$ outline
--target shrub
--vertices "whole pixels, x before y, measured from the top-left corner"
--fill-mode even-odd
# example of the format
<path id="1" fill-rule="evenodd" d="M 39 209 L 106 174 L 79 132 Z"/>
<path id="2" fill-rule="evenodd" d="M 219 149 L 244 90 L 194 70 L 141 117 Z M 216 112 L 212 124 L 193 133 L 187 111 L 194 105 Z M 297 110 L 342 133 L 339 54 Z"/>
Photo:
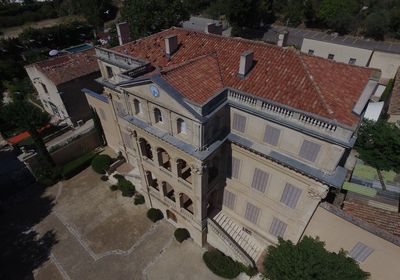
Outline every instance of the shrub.
<path id="1" fill-rule="evenodd" d="M 216 251 L 208 251 L 203 254 L 203 259 L 209 269 L 215 274 L 221 277 L 229 279 L 233 279 L 239 275 L 241 271 L 240 267 L 237 262 L 225 255 L 219 251 L 215 250 Z"/>
<path id="2" fill-rule="evenodd" d="M 94 171 L 100 174 L 105 174 L 106 170 L 110 165 L 112 160 L 110 156 L 106 155 L 102 154 L 104 155 L 99 155 L 94 158 L 91 164 Z"/>
<path id="3" fill-rule="evenodd" d="M 111 185 L 110 188 L 111 191 L 115 191 L 118 190 L 118 186 L 116 185 Z"/>
<path id="4" fill-rule="evenodd" d="M 185 240 L 190 237 L 190 234 L 187 229 L 183 228 L 177 228 L 174 233 L 175 239 L 180 243 L 181 243 Z"/>
<path id="5" fill-rule="evenodd" d="M 102 182 L 103 181 L 107 181 L 108 180 L 108 176 L 104 175 L 102 176 L 101 177 Z"/>
<path id="6" fill-rule="evenodd" d="M 131 197 L 135 194 L 135 186 L 129 181 L 122 177 L 118 179 L 118 189 L 122 192 L 122 196 Z"/>
<path id="7" fill-rule="evenodd" d="M 57 183 L 60 179 L 61 167 L 54 167 L 52 168 L 48 167 L 44 167 L 34 170 L 33 172 L 39 184 L 46 187 L 51 186 Z"/>
<path id="8" fill-rule="evenodd" d="M 134 204 L 136 205 L 140 205 L 145 203 L 145 201 L 144 196 L 139 194 L 140 195 L 136 195 L 134 199 Z"/>
<path id="9" fill-rule="evenodd" d="M 114 178 L 118 180 L 125 177 L 123 177 L 123 176 L 119 174 L 117 174 L 113 175 Z"/>
<path id="10" fill-rule="evenodd" d="M 163 214 L 161 210 L 153 208 L 150 208 L 147 213 L 147 217 L 152 221 L 155 223 L 156 222 L 159 220 L 163 219 Z"/>
<path id="11" fill-rule="evenodd" d="M 92 152 L 89 152 L 78 158 L 70 162 L 63 166 L 61 173 L 62 178 L 64 179 L 68 179 L 74 176 L 89 166 L 93 159 L 93 158 L 97 155 Z"/>

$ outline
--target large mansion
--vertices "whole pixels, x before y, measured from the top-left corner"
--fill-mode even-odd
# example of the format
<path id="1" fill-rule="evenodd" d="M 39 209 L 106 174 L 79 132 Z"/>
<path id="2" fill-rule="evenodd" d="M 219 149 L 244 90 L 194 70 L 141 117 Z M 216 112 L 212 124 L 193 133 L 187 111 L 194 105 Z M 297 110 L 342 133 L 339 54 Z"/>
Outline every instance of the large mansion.
<path id="1" fill-rule="evenodd" d="M 177 28 L 172 28 L 112 49 L 96 48 L 101 77 L 96 80 L 105 88 L 102 93 L 84 89 L 90 106 L 95 108 L 101 120 L 109 146 L 117 152 L 121 151 L 129 163 L 139 167 L 143 185 L 135 187 L 145 196 L 147 205 L 162 210 L 166 218 L 176 226 L 188 229 L 194 241 L 201 246 L 208 243 L 243 263 L 255 265 L 267 246 L 278 242 L 279 237 L 297 242 L 302 236 L 319 203 L 325 198 L 330 188 L 341 188 L 347 174 L 345 164 L 353 145 L 367 103 L 376 88 L 380 75 L 379 70 L 340 63 L 301 53 L 296 50 L 238 38 L 230 38 Z"/>

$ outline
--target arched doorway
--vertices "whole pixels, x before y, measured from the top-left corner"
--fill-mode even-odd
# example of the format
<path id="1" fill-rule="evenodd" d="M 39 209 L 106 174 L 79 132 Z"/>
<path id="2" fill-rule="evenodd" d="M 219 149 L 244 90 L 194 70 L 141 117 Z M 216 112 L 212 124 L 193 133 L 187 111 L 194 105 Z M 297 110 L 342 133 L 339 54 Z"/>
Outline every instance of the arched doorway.
<path id="1" fill-rule="evenodd" d="M 177 219 L 175 214 L 171 211 L 170 210 L 166 210 L 167 215 L 167 219 L 173 221 L 175 223 L 177 223 Z"/>

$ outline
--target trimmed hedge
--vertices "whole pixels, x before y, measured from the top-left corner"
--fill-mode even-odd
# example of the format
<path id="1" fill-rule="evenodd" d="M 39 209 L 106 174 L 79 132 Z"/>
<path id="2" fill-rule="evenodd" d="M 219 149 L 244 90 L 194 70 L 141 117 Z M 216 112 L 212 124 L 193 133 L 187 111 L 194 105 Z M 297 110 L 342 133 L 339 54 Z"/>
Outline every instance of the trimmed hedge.
<path id="1" fill-rule="evenodd" d="M 65 165 L 63 167 L 61 173 L 62 178 L 64 179 L 68 179 L 74 176 L 82 171 L 88 167 L 91 163 L 96 154 L 92 152 L 89 152 L 78 158 L 74 160 L 69 162 Z"/>
<path id="2" fill-rule="evenodd" d="M 203 254 L 203 259 L 208 268 L 215 274 L 223 278 L 232 279 L 238 276 L 242 271 L 240 265 L 232 259 L 219 251 L 215 250 L 216 251 L 208 251 Z"/>
<path id="3" fill-rule="evenodd" d="M 134 205 L 140 205 L 145 203 L 145 200 L 143 195 L 137 194 L 139 195 L 135 195 L 134 201 Z"/>
<path id="4" fill-rule="evenodd" d="M 104 154 L 96 156 L 96 157 L 92 159 L 91 165 L 94 171 L 100 174 L 104 174 L 106 173 L 106 169 L 108 169 L 111 164 L 112 160 L 113 159 L 109 156 Z"/>
<path id="5" fill-rule="evenodd" d="M 127 197 L 132 197 L 135 193 L 136 192 L 135 187 L 131 182 L 127 180 L 123 177 L 119 177 L 118 180 L 118 189 L 122 192 L 122 196 Z"/>
<path id="6" fill-rule="evenodd" d="M 177 228 L 174 233 L 175 238 L 179 243 L 183 243 L 182 242 L 190 237 L 190 234 L 187 229 L 183 228 Z"/>
<path id="7" fill-rule="evenodd" d="M 152 208 L 150 208 L 147 213 L 147 217 L 152 221 L 155 223 L 156 222 L 159 220 L 163 219 L 164 216 L 163 215 L 162 211 L 158 209 Z"/>

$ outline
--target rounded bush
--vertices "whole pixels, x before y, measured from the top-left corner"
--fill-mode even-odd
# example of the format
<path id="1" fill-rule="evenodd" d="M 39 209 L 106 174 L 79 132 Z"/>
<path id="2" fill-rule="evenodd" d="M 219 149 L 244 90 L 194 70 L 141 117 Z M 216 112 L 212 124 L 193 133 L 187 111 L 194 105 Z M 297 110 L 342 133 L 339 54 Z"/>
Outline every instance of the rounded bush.
<path id="1" fill-rule="evenodd" d="M 98 155 L 92 159 L 91 165 L 94 171 L 100 174 L 105 174 L 106 172 L 112 161 L 112 159 L 110 156 L 106 155 L 102 154 L 104 155 Z"/>
<path id="2" fill-rule="evenodd" d="M 150 208 L 147 213 L 147 217 L 152 221 L 155 223 L 156 222 L 159 220 L 163 219 L 163 214 L 161 210 L 153 208 Z"/>
<path id="3" fill-rule="evenodd" d="M 122 196 L 127 197 L 132 197 L 135 193 L 135 186 L 129 181 L 122 177 L 118 179 L 118 189 L 122 192 Z"/>
<path id="4" fill-rule="evenodd" d="M 226 256 L 219 251 L 215 250 L 216 251 L 209 251 L 204 253 L 203 255 L 203 259 L 209 269 L 215 274 L 221 277 L 229 279 L 232 279 L 236 277 L 240 274 L 241 270 L 238 264 L 234 260 L 227 256 Z"/>
<path id="5" fill-rule="evenodd" d="M 102 181 L 107 181 L 108 180 L 108 176 L 104 175 L 102 175 L 101 178 Z"/>
<path id="6" fill-rule="evenodd" d="M 174 233 L 175 239 L 180 243 L 181 243 L 185 240 L 190 237 L 190 234 L 187 229 L 183 228 L 177 228 Z"/>
<path id="7" fill-rule="evenodd" d="M 134 199 L 134 204 L 136 205 L 140 205 L 145 203 L 145 201 L 144 196 L 139 194 L 140 195 L 136 195 Z"/>

